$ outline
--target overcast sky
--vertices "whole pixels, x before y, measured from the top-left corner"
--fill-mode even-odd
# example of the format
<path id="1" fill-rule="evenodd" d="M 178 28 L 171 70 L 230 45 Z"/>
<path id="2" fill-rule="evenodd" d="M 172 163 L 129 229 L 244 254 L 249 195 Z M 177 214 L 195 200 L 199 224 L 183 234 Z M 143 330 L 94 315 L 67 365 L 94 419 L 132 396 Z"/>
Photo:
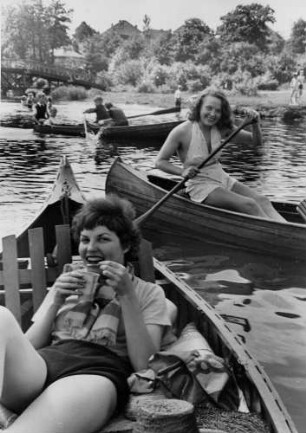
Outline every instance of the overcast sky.
<path id="1" fill-rule="evenodd" d="M 271 26 L 273 30 L 278 31 L 286 40 L 290 35 L 292 26 L 300 17 L 306 21 L 306 1 L 304 0 L 226 0 L 63 0 L 66 6 L 74 10 L 71 27 L 72 33 L 79 24 L 84 21 L 99 32 L 103 32 L 109 28 L 111 24 L 115 24 L 120 20 L 126 20 L 132 24 L 137 26 L 141 31 L 143 27 L 143 18 L 145 14 L 149 16 L 151 20 L 151 28 L 168 30 L 169 29 L 174 30 L 183 24 L 186 19 L 197 17 L 202 20 L 210 27 L 215 30 L 217 26 L 221 24 L 220 17 L 235 9 L 238 4 L 246 5 L 253 3 L 259 3 L 265 6 L 269 5 L 275 12 L 276 23 Z M 1 0 L 1 4 L 18 2 L 21 0 Z M 43 0 L 43 4 L 47 4 L 48 0 Z"/>

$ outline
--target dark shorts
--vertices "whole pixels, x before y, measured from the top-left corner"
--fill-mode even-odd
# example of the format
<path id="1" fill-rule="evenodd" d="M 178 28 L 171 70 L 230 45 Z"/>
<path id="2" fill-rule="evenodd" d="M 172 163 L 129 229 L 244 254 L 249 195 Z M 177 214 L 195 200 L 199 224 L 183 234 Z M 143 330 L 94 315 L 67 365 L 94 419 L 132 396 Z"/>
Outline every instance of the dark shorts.
<path id="1" fill-rule="evenodd" d="M 88 342 L 72 340 L 66 340 L 43 348 L 38 351 L 45 361 L 47 365 L 47 376 L 45 388 L 57 380 L 65 377 L 82 374 L 89 374 L 103 376 L 111 380 L 115 385 L 117 392 L 117 409 L 123 408 L 127 401 L 129 396 L 129 387 L 127 381 L 128 376 L 131 374 L 131 367 L 130 363 L 119 357 L 119 356 L 103 346 Z"/>

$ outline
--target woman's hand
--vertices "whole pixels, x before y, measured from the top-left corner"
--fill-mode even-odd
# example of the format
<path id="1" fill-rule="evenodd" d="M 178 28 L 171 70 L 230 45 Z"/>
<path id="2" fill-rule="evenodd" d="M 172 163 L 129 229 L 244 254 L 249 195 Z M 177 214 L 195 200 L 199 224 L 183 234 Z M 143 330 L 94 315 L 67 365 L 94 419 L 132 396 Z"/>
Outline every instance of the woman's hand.
<path id="1" fill-rule="evenodd" d="M 196 176 L 199 172 L 200 170 L 195 166 L 191 166 L 183 170 L 182 175 L 185 178 L 192 178 Z"/>
<path id="2" fill-rule="evenodd" d="M 117 262 L 111 261 L 103 261 L 100 265 L 100 269 L 102 270 L 102 274 L 105 279 L 106 285 L 112 287 L 114 291 L 119 295 L 117 296 L 122 296 L 127 295 L 132 292 L 133 288 L 130 276 L 127 268 L 123 265 Z"/>
<path id="3" fill-rule="evenodd" d="M 254 123 L 258 123 L 260 120 L 260 113 L 257 111 L 253 109 L 246 109 L 246 116 L 252 120 L 253 120 Z"/>
<path id="4" fill-rule="evenodd" d="M 61 274 L 57 279 L 50 290 L 53 292 L 53 300 L 54 304 L 61 305 L 64 303 L 66 298 L 74 294 L 79 295 L 82 293 L 82 290 L 85 286 L 86 282 L 83 276 L 82 272 L 74 270 L 76 271 L 66 272 Z"/>

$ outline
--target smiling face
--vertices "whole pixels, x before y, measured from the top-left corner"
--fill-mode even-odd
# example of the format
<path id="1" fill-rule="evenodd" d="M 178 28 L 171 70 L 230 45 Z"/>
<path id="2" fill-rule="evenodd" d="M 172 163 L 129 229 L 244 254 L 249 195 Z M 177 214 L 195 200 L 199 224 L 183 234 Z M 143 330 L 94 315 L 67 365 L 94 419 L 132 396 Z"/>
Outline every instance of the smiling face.
<path id="1" fill-rule="evenodd" d="M 217 124 L 220 119 L 221 119 L 222 111 L 222 103 L 220 99 L 214 96 L 208 95 L 203 99 L 202 104 L 200 110 L 200 121 L 203 125 L 204 126 L 211 127 Z"/>
<path id="2" fill-rule="evenodd" d="M 124 265 L 124 255 L 129 249 L 123 249 L 119 238 L 115 232 L 111 231 L 105 226 L 98 226 L 92 229 L 83 229 L 80 234 L 79 249 L 79 254 L 85 266 L 88 266 L 92 269 L 99 262 L 106 260 L 114 261 Z"/>

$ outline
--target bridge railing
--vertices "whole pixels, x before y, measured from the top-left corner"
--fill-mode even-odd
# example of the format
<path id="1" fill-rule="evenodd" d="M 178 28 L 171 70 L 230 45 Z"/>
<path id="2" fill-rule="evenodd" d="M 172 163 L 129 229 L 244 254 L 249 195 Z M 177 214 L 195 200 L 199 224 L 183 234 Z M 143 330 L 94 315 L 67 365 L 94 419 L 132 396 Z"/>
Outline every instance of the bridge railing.
<path id="1" fill-rule="evenodd" d="M 94 80 L 90 72 L 81 70 L 80 68 L 70 69 L 65 67 L 61 67 L 50 65 L 45 65 L 39 62 L 26 60 L 15 60 L 1 59 L 1 67 L 3 70 L 8 69 L 24 70 L 26 72 L 31 72 L 35 71 L 41 75 L 46 75 L 58 78 L 64 81 L 83 81 L 90 82 Z"/>

